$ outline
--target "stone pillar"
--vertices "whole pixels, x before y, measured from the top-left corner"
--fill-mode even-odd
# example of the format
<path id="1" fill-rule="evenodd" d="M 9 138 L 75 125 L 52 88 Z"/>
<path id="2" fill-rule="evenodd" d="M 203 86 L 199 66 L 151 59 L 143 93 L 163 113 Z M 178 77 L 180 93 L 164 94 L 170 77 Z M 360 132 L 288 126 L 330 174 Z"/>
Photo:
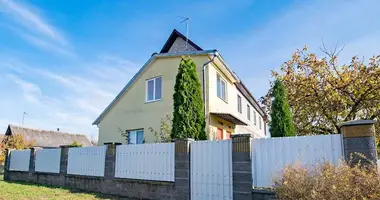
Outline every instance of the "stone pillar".
<path id="1" fill-rule="evenodd" d="M 109 180 L 110 180 L 114 179 L 115 175 L 115 171 L 116 153 L 116 147 L 117 145 L 121 145 L 121 143 L 116 143 L 110 142 L 112 143 L 104 143 L 104 145 L 107 145 L 106 155 L 105 162 L 105 170 L 104 179 Z"/>
<path id="2" fill-rule="evenodd" d="M 357 120 L 345 122 L 340 124 L 340 129 L 343 136 L 344 154 L 345 160 L 353 165 L 358 163 L 358 162 L 366 164 L 376 164 L 377 162 L 376 142 L 375 137 L 375 131 L 374 124 L 377 122 L 373 120 Z"/>
<path id="3" fill-rule="evenodd" d="M 190 143 L 195 140 L 191 139 L 176 139 L 175 142 L 175 193 L 173 197 L 173 199 L 178 200 L 190 200 Z"/>
<path id="4" fill-rule="evenodd" d="M 68 155 L 69 147 L 71 147 L 67 145 L 64 145 L 60 146 L 61 150 L 60 165 L 60 176 L 65 177 L 63 176 L 67 175 Z"/>
<path id="5" fill-rule="evenodd" d="M 30 154 L 29 170 L 29 173 L 34 173 L 35 171 L 35 162 L 36 152 L 38 149 L 42 149 L 38 147 L 33 147 L 29 149 L 31 150 Z"/>
<path id="6" fill-rule="evenodd" d="M 10 167 L 10 163 L 11 149 L 6 149 L 5 152 L 4 170 L 4 180 L 9 181 L 9 172 L 8 174 Z"/>
<path id="7" fill-rule="evenodd" d="M 235 134 L 231 135 L 232 141 L 232 164 L 233 186 L 233 199 L 246 200 L 252 200 L 252 188 L 253 184 L 252 177 L 252 173 L 251 150 L 251 134 Z"/>

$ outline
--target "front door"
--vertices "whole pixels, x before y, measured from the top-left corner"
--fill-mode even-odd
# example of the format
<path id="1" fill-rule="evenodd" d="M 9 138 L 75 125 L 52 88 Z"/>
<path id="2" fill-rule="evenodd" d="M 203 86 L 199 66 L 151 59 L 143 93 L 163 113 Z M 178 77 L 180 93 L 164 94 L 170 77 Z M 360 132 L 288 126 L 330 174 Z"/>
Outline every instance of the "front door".
<path id="1" fill-rule="evenodd" d="M 217 130 L 217 140 L 223 140 L 223 129 L 219 128 Z"/>
<path id="2" fill-rule="evenodd" d="M 224 139 L 230 139 L 231 134 L 232 133 L 228 131 L 227 130 L 226 135 Z"/>

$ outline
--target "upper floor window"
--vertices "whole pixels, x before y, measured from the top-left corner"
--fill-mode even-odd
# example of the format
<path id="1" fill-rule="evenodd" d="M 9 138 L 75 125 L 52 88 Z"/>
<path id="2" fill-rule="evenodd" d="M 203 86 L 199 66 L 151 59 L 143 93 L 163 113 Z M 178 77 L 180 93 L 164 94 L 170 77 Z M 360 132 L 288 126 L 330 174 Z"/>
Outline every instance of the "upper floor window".
<path id="1" fill-rule="evenodd" d="M 128 144 L 142 144 L 144 140 L 144 130 L 142 129 L 138 130 L 135 130 L 127 131 L 128 133 Z"/>
<path id="2" fill-rule="evenodd" d="M 218 73 L 217 76 L 217 96 L 224 100 L 225 101 L 227 101 L 227 85 L 225 79 L 224 81 Z"/>
<path id="3" fill-rule="evenodd" d="M 237 96 L 237 100 L 238 112 L 241 113 L 242 113 L 242 100 L 240 96 L 238 94 Z"/>
<path id="4" fill-rule="evenodd" d="M 260 115 L 259 117 L 259 127 L 261 130 L 262 126 L 262 119 Z"/>
<path id="5" fill-rule="evenodd" d="M 250 120 L 251 120 L 251 116 L 250 107 L 251 106 L 247 105 L 247 119 Z"/>
<path id="6" fill-rule="evenodd" d="M 254 123 L 256 126 L 257 119 L 256 115 L 256 111 L 254 109 L 253 113 Z"/>
<path id="7" fill-rule="evenodd" d="M 157 77 L 150 79 L 146 81 L 146 102 L 156 101 L 161 100 L 162 96 L 162 77 Z"/>

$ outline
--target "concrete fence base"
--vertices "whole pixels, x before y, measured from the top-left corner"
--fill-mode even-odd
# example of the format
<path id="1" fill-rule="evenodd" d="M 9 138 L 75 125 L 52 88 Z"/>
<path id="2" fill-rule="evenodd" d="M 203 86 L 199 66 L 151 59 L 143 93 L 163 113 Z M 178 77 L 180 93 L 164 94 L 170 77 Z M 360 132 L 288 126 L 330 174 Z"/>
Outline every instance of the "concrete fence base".
<path id="1" fill-rule="evenodd" d="M 9 150 L 6 151 L 5 170 L 4 179 L 7 181 L 20 181 L 32 183 L 60 187 L 64 187 L 73 189 L 127 197 L 141 199 L 148 199 L 191 200 L 190 176 L 191 166 L 190 146 L 192 139 L 175 140 L 174 178 L 174 182 L 169 182 L 127 179 L 115 178 L 116 147 L 118 144 L 112 143 L 108 143 L 105 159 L 104 177 L 79 176 L 67 174 L 68 154 L 68 146 L 61 147 L 60 172 L 56 174 L 44 173 L 35 172 L 35 149 L 31 150 L 29 172 L 9 171 L 10 155 Z M 251 141 L 250 134 L 235 134 L 232 137 L 232 189 L 234 200 L 269 199 L 275 199 L 275 195 L 273 191 L 252 190 L 252 174 Z M 366 120 L 364 121 L 353 121 L 341 124 L 341 131 L 343 135 L 344 156 L 347 161 L 355 163 L 359 162 L 368 163 L 377 163 L 376 146 L 374 136 L 374 121 Z M 365 158 L 358 156 L 354 153 L 361 153 Z"/>
<path id="2" fill-rule="evenodd" d="M 28 172 L 12 171 L 9 170 L 10 157 L 8 151 L 6 156 L 5 177 L 4 177 L 6 181 L 17 181 L 44 185 L 58 187 L 63 187 L 71 189 L 114 195 L 139 199 L 155 199 L 159 200 L 163 199 L 176 200 L 185 200 L 189 199 L 189 168 L 188 164 L 190 163 L 187 149 L 188 149 L 189 142 L 181 140 L 175 142 L 176 149 L 175 156 L 175 182 L 153 181 L 115 178 L 115 172 L 116 144 L 114 143 L 108 143 L 107 147 L 105 163 L 105 170 L 104 177 L 82 176 L 67 174 L 68 150 L 69 146 L 61 146 L 60 174 L 35 172 L 34 166 L 35 156 L 35 150 L 31 151 L 30 167 Z"/>

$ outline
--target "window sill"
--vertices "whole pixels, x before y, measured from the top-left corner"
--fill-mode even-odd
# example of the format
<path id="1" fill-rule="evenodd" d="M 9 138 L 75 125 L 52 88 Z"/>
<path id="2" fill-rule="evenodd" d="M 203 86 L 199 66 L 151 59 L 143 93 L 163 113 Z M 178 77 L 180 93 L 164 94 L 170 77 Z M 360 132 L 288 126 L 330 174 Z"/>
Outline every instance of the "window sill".
<path id="1" fill-rule="evenodd" d="M 218 98 L 225 102 L 227 105 L 228 103 L 228 101 L 218 96 Z"/>
<path id="2" fill-rule="evenodd" d="M 163 99 L 158 99 L 156 100 L 146 101 L 145 104 L 156 102 L 161 101 Z"/>

